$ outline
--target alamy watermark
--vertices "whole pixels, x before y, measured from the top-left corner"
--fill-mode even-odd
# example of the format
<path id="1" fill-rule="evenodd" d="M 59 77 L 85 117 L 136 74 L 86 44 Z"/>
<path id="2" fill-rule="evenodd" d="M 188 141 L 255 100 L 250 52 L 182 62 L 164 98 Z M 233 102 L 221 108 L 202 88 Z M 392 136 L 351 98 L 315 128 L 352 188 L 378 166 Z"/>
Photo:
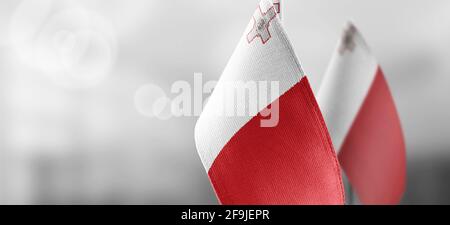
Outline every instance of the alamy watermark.
<path id="1" fill-rule="evenodd" d="M 174 82 L 171 86 L 169 95 L 161 88 L 155 85 L 144 86 L 137 91 L 135 97 L 135 102 L 136 106 L 140 112 L 148 116 L 164 119 L 172 117 L 185 117 L 200 116 L 205 109 L 205 113 L 212 113 L 216 116 L 221 117 L 248 117 L 259 116 L 261 127 L 274 127 L 278 125 L 279 119 L 279 105 L 278 98 L 280 94 L 279 85 L 279 81 L 228 81 L 224 80 L 219 82 L 214 80 L 204 82 L 203 73 L 194 73 L 193 79 L 193 83 L 183 80 Z M 213 92 L 215 102 L 207 103 Z M 167 96 L 173 96 L 172 98 Z"/>

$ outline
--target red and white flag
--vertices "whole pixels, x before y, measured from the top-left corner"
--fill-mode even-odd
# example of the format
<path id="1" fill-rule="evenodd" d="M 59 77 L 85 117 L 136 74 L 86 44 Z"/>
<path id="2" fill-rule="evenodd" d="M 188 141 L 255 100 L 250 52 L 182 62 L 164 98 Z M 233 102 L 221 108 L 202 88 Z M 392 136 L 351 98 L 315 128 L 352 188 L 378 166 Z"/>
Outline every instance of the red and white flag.
<path id="1" fill-rule="evenodd" d="M 267 0 L 263 0 L 255 12 L 245 32 L 227 65 L 196 125 L 195 138 L 198 152 L 221 204 L 344 204 L 344 194 L 339 165 L 328 132 L 312 91 L 277 15 L 274 5 Z M 250 105 L 255 102 L 264 102 L 264 98 L 251 94 L 255 83 L 260 88 L 270 86 L 271 98 L 264 104 L 259 104 L 256 109 L 249 106 L 244 107 L 250 114 L 232 115 L 220 112 L 225 107 L 227 112 L 231 112 L 229 106 Z M 229 87 L 239 83 L 247 87 L 246 99 L 230 97 Z"/>
<path id="2" fill-rule="evenodd" d="M 406 167 L 405 144 L 400 121 L 395 104 L 385 77 L 379 65 L 360 34 L 353 25 L 349 24 L 345 31 L 325 76 L 318 95 L 318 101 L 333 141 L 334 146 L 338 153 L 340 163 L 358 197 L 363 204 L 398 204 L 404 191 Z"/>

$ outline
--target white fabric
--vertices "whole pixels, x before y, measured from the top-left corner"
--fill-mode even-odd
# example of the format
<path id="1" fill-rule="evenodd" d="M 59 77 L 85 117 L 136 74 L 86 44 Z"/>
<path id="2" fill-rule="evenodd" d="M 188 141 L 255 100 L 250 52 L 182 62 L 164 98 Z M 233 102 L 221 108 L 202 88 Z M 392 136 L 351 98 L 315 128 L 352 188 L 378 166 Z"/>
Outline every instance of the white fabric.
<path id="1" fill-rule="evenodd" d="M 378 64 L 369 49 L 367 45 L 360 34 L 353 25 L 349 24 L 344 32 L 343 39 L 340 41 L 337 49 L 333 56 L 317 96 L 318 102 L 325 120 L 336 151 L 339 152 L 345 138 L 350 129 L 375 77 L 378 66 Z M 347 43 L 349 49 L 345 48 L 345 36 L 352 42 Z"/>
<path id="2" fill-rule="evenodd" d="M 228 63 L 218 83 L 198 121 L 195 128 L 195 139 L 198 152 L 206 170 L 209 171 L 210 167 L 221 150 L 238 130 L 246 124 L 250 119 L 256 115 L 238 116 L 218 116 L 216 110 L 222 107 L 224 102 L 221 97 L 225 89 L 225 85 L 229 82 L 241 81 L 245 82 L 250 81 L 279 81 L 279 92 L 281 95 L 301 80 L 304 74 L 278 17 L 276 17 L 270 21 L 269 29 L 271 37 L 264 45 L 260 37 L 256 38 L 249 43 L 248 34 L 253 30 L 255 21 L 257 23 L 258 18 L 252 18 L 244 33 L 244 34 Z M 270 1 L 262 0 L 254 15 L 258 16 L 258 11 L 267 12 L 273 5 Z M 274 101 L 280 96 L 272 96 Z M 265 107 L 259 107 L 257 111 L 261 111 Z M 257 99 L 250 99 L 250 101 L 257 101 Z"/>

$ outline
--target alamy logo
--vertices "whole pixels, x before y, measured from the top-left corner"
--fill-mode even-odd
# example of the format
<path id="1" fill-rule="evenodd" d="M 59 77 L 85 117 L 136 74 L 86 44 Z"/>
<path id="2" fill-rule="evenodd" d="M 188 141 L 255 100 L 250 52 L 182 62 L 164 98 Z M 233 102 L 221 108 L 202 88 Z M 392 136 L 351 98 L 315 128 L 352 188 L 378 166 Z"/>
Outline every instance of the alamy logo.
<path id="1" fill-rule="evenodd" d="M 200 116 L 211 94 L 214 90 L 215 99 L 221 102 L 220 106 L 212 109 L 216 116 L 234 117 L 251 116 L 255 116 L 259 114 L 262 117 L 261 122 L 261 127 L 274 127 L 278 124 L 279 116 L 279 103 L 276 101 L 279 96 L 279 81 L 224 81 L 219 86 L 215 80 L 203 82 L 203 74 L 199 73 L 194 74 L 193 84 L 184 80 L 174 82 L 170 88 L 170 95 L 159 86 L 152 84 L 147 84 L 140 87 L 136 92 L 134 98 L 136 109 L 143 115 L 164 120 L 174 117 L 183 117 Z"/>

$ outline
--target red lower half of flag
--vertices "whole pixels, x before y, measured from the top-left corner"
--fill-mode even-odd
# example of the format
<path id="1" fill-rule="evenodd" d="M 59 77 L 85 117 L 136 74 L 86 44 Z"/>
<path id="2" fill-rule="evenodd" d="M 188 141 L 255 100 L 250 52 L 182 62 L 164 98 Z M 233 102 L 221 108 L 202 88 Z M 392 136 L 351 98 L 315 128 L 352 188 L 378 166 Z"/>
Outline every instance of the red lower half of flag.
<path id="1" fill-rule="evenodd" d="M 259 114 L 253 118 L 236 133 L 221 151 L 215 160 L 208 173 L 221 204 L 344 204 L 344 196 L 339 165 L 326 127 L 306 76 L 287 92 L 279 98 L 279 122 L 276 127 L 266 128 L 259 126 L 262 118 Z"/>
<path id="2" fill-rule="evenodd" d="M 398 204 L 404 192 L 406 168 L 406 157 L 404 140 L 399 118 L 397 113 L 396 108 L 387 83 L 381 69 L 378 69 L 377 73 L 367 96 L 343 143 L 339 156 L 340 162 L 359 198 L 362 203 L 367 204 Z"/>

